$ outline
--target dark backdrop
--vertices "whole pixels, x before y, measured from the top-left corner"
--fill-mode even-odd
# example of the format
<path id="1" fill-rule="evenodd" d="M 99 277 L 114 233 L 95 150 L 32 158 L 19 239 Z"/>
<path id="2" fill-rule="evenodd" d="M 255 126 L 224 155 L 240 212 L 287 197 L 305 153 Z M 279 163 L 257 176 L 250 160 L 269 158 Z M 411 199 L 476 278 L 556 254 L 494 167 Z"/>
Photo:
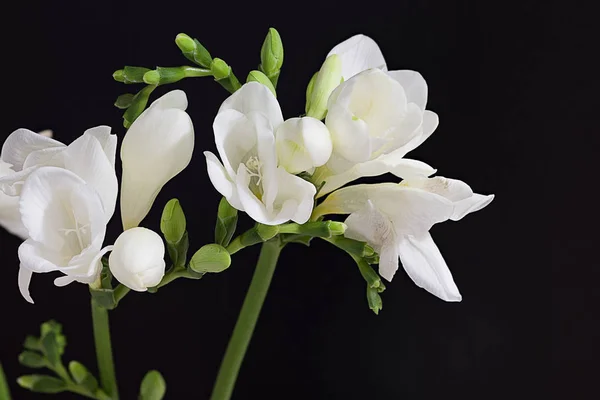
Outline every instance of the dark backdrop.
<path id="1" fill-rule="evenodd" d="M 429 85 L 429 108 L 440 115 L 441 125 L 428 141 L 410 155 L 437 167 L 441 175 L 463 179 L 479 193 L 496 193 L 496 200 L 487 208 L 458 223 L 450 222 L 433 227 L 433 234 L 450 267 L 464 299 L 460 304 L 445 303 L 415 286 L 401 269 L 383 295 L 384 309 L 378 317 L 367 308 L 363 279 L 349 257 L 317 240 L 309 249 L 295 244 L 284 251 L 237 384 L 234 399 L 326 399 L 537 398 L 546 388 L 550 363 L 549 280 L 548 250 L 543 255 L 532 250 L 542 241 L 542 224 L 535 228 L 537 203 L 528 201 L 527 189 L 544 184 L 531 179 L 543 168 L 541 159 L 523 146 L 528 138 L 538 141 L 543 152 L 548 138 L 571 126 L 568 99 L 562 107 L 545 108 L 556 77 L 549 67 L 557 61 L 557 48 L 567 43 L 555 26 L 564 19 L 563 9 L 549 3 L 493 6 L 488 2 L 394 2 L 394 6 L 363 4 L 360 8 L 328 7 L 308 2 L 291 7 L 269 2 L 254 2 L 238 7 L 228 2 L 164 1 L 156 4 L 136 1 L 70 2 L 22 2 L 5 8 L 1 34 L 3 112 L 0 121 L 0 140 L 21 126 L 34 130 L 53 129 L 58 140 L 69 143 L 88 128 L 106 123 L 122 138 L 121 111 L 111 106 L 118 95 L 134 89 L 112 81 L 111 73 L 124 65 L 167 66 L 186 63 L 172 40 L 181 31 L 200 39 L 214 55 L 226 60 L 242 80 L 258 63 L 261 43 L 269 26 L 277 27 L 284 41 L 285 61 L 277 92 L 286 118 L 303 113 L 305 86 L 332 46 L 360 31 L 374 38 L 380 45 L 391 69 L 416 69 L 424 75 Z M 135 399 L 140 379 L 148 369 L 159 369 L 168 381 L 168 399 L 207 398 L 251 277 L 258 247 L 235 254 L 230 270 L 198 281 L 179 281 L 154 294 L 131 293 L 110 316 L 122 399 Z M 62 323 L 69 342 L 65 360 L 77 359 L 95 370 L 87 287 L 77 284 L 58 289 L 52 285 L 53 276 L 35 275 L 30 288 L 37 304 L 31 306 L 22 299 L 16 286 L 18 239 L 2 231 L 0 235 L 0 299 L 1 303 L 0 356 L 16 399 L 45 399 L 18 388 L 13 379 L 30 371 L 16 362 L 24 335 L 37 332 L 40 323 L 53 317 Z M 216 110 L 228 94 L 206 77 L 172 84 L 187 91 L 196 133 L 196 148 L 191 165 L 164 188 L 143 225 L 157 231 L 162 206 L 170 197 L 179 197 L 188 217 L 192 250 L 211 242 L 218 195 L 207 178 L 202 150 L 214 150 L 211 126 Z M 586 357 L 582 348 L 558 349 L 552 361 L 576 369 Z M 109 228 L 107 243 L 114 241 L 120 229 L 118 213 Z M 574 398 L 585 398 L 585 385 L 575 384 L 568 389 Z M 153 98 L 171 89 L 159 88 Z M 557 389 L 568 384 L 556 381 Z"/>

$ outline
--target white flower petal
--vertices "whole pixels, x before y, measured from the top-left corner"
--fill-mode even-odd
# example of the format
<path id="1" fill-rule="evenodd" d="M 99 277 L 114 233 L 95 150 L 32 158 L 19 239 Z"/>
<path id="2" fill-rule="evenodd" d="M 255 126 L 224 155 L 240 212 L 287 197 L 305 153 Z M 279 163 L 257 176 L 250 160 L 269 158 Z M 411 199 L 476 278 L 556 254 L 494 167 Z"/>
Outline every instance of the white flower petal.
<path id="1" fill-rule="evenodd" d="M 228 109 L 218 113 L 213 124 L 213 128 L 215 137 L 215 143 L 220 156 L 227 171 L 230 177 L 234 179 L 239 164 L 244 162 L 248 155 L 257 145 L 257 138 L 256 127 L 253 120 L 236 110 Z"/>
<path id="2" fill-rule="evenodd" d="M 20 171 L 7 175 L 0 177 L 0 191 L 1 191 L 8 196 L 19 196 L 22 190 L 24 181 L 28 178 L 30 174 L 39 167 L 31 167 Z"/>
<path id="3" fill-rule="evenodd" d="M 344 80 L 348 80 L 353 76 L 367 69 L 374 68 L 386 69 L 386 63 L 380 48 L 374 40 L 364 35 L 360 34 L 352 37 L 334 47 L 328 54 L 328 57 L 333 54 L 340 56 L 342 63 L 342 73 Z"/>
<path id="4" fill-rule="evenodd" d="M 34 151 L 52 147 L 65 147 L 65 145 L 55 140 L 26 129 L 18 129 L 9 135 L 3 144 L 0 159 L 5 162 L 11 164 L 15 171 L 20 171 L 23 167 L 24 162 L 28 155 Z"/>
<path id="5" fill-rule="evenodd" d="M 418 237 L 408 236 L 402 237 L 399 244 L 399 254 L 404 268 L 416 285 L 424 289 L 445 301 L 461 301 L 462 297 L 444 260 L 438 248 L 428 232 Z"/>
<path id="6" fill-rule="evenodd" d="M 454 203 L 454 207 L 455 205 L 454 211 L 450 219 L 456 221 L 461 219 L 468 214 L 482 209 L 492 202 L 495 196 L 493 195 L 487 195 L 487 196 L 475 193 L 470 197 Z"/>
<path id="7" fill-rule="evenodd" d="M 233 207 L 241 211 L 244 211 L 237 194 L 237 190 L 235 185 L 231 180 L 224 167 L 215 155 L 211 152 L 205 150 L 204 154 L 206 158 L 208 175 L 211 182 L 217 191 L 226 198 Z"/>
<path id="8" fill-rule="evenodd" d="M 245 84 L 222 103 L 218 113 L 231 109 L 235 110 L 243 114 L 247 114 L 251 112 L 258 112 L 264 114 L 274 128 L 277 128 L 283 121 L 281 109 L 278 102 L 272 92 L 263 84 L 256 82 L 250 82 Z"/>
<path id="9" fill-rule="evenodd" d="M 30 294 L 29 287 L 33 272 L 21 266 L 18 273 L 18 284 L 19 290 L 21 294 L 25 299 L 28 303 L 35 304 Z"/>
<path id="10" fill-rule="evenodd" d="M 21 263 L 21 267 L 33 272 L 40 273 L 55 271 L 60 269 L 59 264 L 63 262 L 59 253 L 40 244 L 30 239 L 28 239 L 20 245 L 18 249 L 18 255 Z"/>
<path id="11" fill-rule="evenodd" d="M 128 229 L 138 225 L 147 214 L 160 190 L 167 182 L 181 172 L 190 162 L 194 146 L 194 131 L 192 122 L 188 114 L 181 110 L 183 92 L 179 93 L 167 93 L 168 97 L 161 102 L 157 100 L 156 106 L 152 106 L 141 114 L 132 125 L 125 136 L 121 148 L 121 157 L 123 164 L 123 175 L 121 187 L 121 211 L 124 229 Z M 178 108 L 162 108 L 168 105 Z"/>
<path id="12" fill-rule="evenodd" d="M 305 223 L 309 220 L 314 204 L 314 197 L 316 193 L 316 189 L 314 185 L 297 176 L 290 174 L 281 167 L 277 169 L 278 191 L 277 196 L 274 202 L 281 210 L 277 216 L 277 219 L 273 225 L 282 223 L 291 220 L 299 224 Z M 293 212 L 291 216 L 282 211 L 291 205 L 293 205 Z"/>
<path id="13" fill-rule="evenodd" d="M 240 202 L 244 210 L 251 218 L 260 223 L 269 225 L 273 225 L 271 222 L 273 217 L 267 210 L 265 205 L 249 188 L 251 177 L 243 164 L 240 164 L 236 176 L 236 186 Z"/>
<path id="14" fill-rule="evenodd" d="M 439 118 L 436 113 L 429 110 L 425 110 L 422 117 L 422 123 L 420 131 L 406 144 L 397 149 L 393 153 L 401 157 L 420 146 L 426 139 L 428 139 L 435 130 L 439 124 Z"/>
<path id="15" fill-rule="evenodd" d="M 103 206 L 105 211 L 105 223 L 110 220 L 115 210 L 118 191 L 118 183 L 114 167 L 114 163 L 112 163 L 98 139 L 89 132 L 83 135 L 70 144 L 62 154 L 65 168 L 75 173 L 89 185 L 94 188 L 101 197 Z M 97 129 L 96 134 L 100 134 Z"/>
<path id="16" fill-rule="evenodd" d="M 415 103 L 421 110 L 425 110 L 427 102 L 428 89 L 426 81 L 419 72 L 410 70 L 397 70 L 395 71 L 388 71 L 388 75 L 401 84 L 406 94 L 407 100 L 409 102 Z"/>
<path id="17" fill-rule="evenodd" d="M 184 91 L 180 90 L 172 90 L 159 98 L 152 103 L 149 108 L 158 108 L 163 110 L 172 109 L 178 109 L 184 111 L 188 108 L 188 102 L 187 97 Z"/>
<path id="18" fill-rule="evenodd" d="M 464 182 L 459 180 L 447 178 L 441 176 L 437 176 L 432 178 L 424 178 L 408 179 L 402 183 L 415 189 L 419 189 L 442 196 L 453 202 L 455 202 L 469 198 L 473 195 L 472 189 Z"/>
<path id="19" fill-rule="evenodd" d="M 66 275 L 67 276 L 62 276 L 54 279 L 54 285 L 58 287 L 62 287 L 66 286 L 75 281 L 76 281 L 75 277 Z"/>
<path id="20" fill-rule="evenodd" d="M 278 160 L 279 165 L 283 167 L 289 172 L 294 174 L 324 165 L 330 158 L 332 150 L 332 144 L 330 135 L 326 126 L 320 121 L 311 117 L 304 117 L 302 118 L 292 118 L 287 120 L 279 126 L 276 132 L 276 144 Z"/>
<path id="21" fill-rule="evenodd" d="M 0 227 L 4 227 L 9 232 L 23 239 L 26 239 L 28 235 L 27 231 L 22 223 L 19 208 L 19 197 L 10 196 L 0 192 Z M 0 160 L 0 178 L 14 173 L 7 163 L 5 163 Z"/>
<path id="22" fill-rule="evenodd" d="M 367 200 L 364 207 L 352 213 L 345 221 L 347 228 L 344 236 L 351 239 L 366 242 L 372 246 L 375 250 L 379 252 L 383 243 L 393 242 L 395 236 L 393 226 L 389 218 L 378 211 L 370 200 Z"/>
<path id="23" fill-rule="evenodd" d="M 117 136 L 111 134 L 111 127 L 107 126 L 98 126 L 84 131 L 84 135 L 90 135 L 96 138 L 102 147 L 109 161 L 114 168 L 115 164 L 117 144 Z"/>
<path id="24" fill-rule="evenodd" d="M 339 155 L 346 159 L 355 163 L 367 161 L 371 155 L 371 139 L 369 135 L 369 128 L 366 122 L 356 117 L 347 109 L 339 105 L 335 104 L 329 108 L 326 118 L 326 125 L 330 133 L 334 151 Z"/>

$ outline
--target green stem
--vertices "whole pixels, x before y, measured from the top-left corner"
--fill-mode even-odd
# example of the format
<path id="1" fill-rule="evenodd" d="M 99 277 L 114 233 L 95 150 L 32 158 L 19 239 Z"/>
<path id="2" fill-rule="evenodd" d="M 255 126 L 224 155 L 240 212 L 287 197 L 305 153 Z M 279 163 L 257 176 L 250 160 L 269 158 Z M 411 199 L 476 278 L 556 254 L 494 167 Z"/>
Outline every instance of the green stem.
<path id="1" fill-rule="evenodd" d="M 241 240 L 241 236 L 242 235 L 238 236 L 232 241 L 230 243 L 227 247 L 226 250 L 232 255 L 237 252 L 246 247 L 246 246 L 242 244 Z"/>
<path id="2" fill-rule="evenodd" d="M 194 277 L 185 269 L 174 269 L 165 275 L 157 287 L 157 289 L 162 287 L 181 277 Z"/>
<path id="3" fill-rule="evenodd" d="M 242 363 L 270 285 L 282 246 L 277 237 L 272 240 L 268 241 L 263 244 L 257 265 L 249 288 L 220 368 L 210 400 L 229 400 L 233 392 L 234 386 Z"/>
<path id="4" fill-rule="evenodd" d="M 0 364 L 0 399 L 11 400 L 10 392 L 9 388 L 5 375 L 3 371 L 2 364 Z"/>
<path id="5" fill-rule="evenodd" d="M 114 294 L 117 305 L 129 292 L 130 290 L 131 289 L 126 286 L 122 284 L 119 284 L 114 290 Z"/>
<path id="6" fill-rule="evenodd" d="M 119 400 L 118 391 L 111 345 L 108 310 L 100 306 L 92 299 L 91 303 L 92 312 L 93 328 L 95 343 L 95 347 L 98 366 L 101 385 L 104 391 L 110 396 L 112 400 Z"/>

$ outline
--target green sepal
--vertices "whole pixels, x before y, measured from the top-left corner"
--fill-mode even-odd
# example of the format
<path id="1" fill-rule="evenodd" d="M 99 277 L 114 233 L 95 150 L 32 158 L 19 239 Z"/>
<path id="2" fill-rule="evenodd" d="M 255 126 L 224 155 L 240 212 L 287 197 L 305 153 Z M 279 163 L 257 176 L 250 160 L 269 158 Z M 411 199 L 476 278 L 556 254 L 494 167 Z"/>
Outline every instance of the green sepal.
<path id="1" fill-rule="evenodd" d="M 308 247 L 310 246 L 310 242 L 314 239 L 314 237 L 309 235 L 293 234 L 288 234 L 284 236 L 283 242 L 288 243 L 298 243 L 304 245 Z"/>
<path id="2" fill-rule="evenodd" d="M 224 247 L 228 246 L 236 230 L 238 218 L 238 210 L 232 207 L 224 197 L 219 202 L 217 219 L 215 229 L 215 243 L 222 245 Z"/>
<path id="3" fill-rule="evenodd" d="M 18 378 L 17 383 L 22 387 L 31 391 L 40 393 L 53 394 L 60 393 L 67 390 L 67 384 L 62 380 L 51 376 L 41 375 L 26 375 Z"/>
<path id="4" fill-rule="evenodd" d="M 378 289 L 382 284 L 381 279 L 377 273 L 373 269 L 365 260 L 357 257 L 353 257 L 357 264 L 360 272 L 369 287 L 374 289 Z"/>
<path id="5" fill-rule="evenodd" d="M 164 379 L 160 373 L 155 370 L 147 372 L 141 383 L 140 388 L 139 400 L 162 400 L 166 392 L 166 383 Z"/>
<path id="6" fill-rule="evenodd" d="M 82 386 L 90 392 L 94 393 L 99 387 L 97 379 L 90 373 L 84 365 L 76 361 L 71 361 L 68 366 L 69 371 L 74 380 L 78 385 Z"/>
<path id="7" fill-rule="evenodd" d="M 211 63 L 210 68 L 213 74 L 215 80 L 231 93 L 232 93 L 239 89 L 241 85 L 237 78 L 233 73 L 231 67 L 220 58 L 214 58 Z"/>
<path id="8" fill-rule="evenodd" d="M 135 95 L 130 93 L 126 93 L 119 96 L 118 97 L 114 104 L 117 108 L 122 109 L 126 109 L 130 107 L 132 103 L 135 96 Z"/>
<path id="9" fill-rule="evenodd" d="M 37 352 L 31 351 L 23 351 L 19 356 L 19 363 L 27 367 L 32 368 L 41 368 L 46 366 L 47 362 L 45 358 Z"/>
<path id="10" fill-rule="evenodd" d="M 122 70 L 118 70 L 113 73 L 113 77 L 116 81 L 128 84 L 144 83 L 143 77 L 150 69 L 142 67 L 129 66 L 125 66 Z"/>
<path id="11" fill-rule="evenodd" d="M 176 38 L 175 41 L 184 56 L 189 60 L 193 62 L 206 68 L 209 68 L 212 61 L 212 57 L 208 51 L 197 39 L 193 39 L 185 33 L 179 33 Z"/>
<path id="12" fill-rule="evenodd" d="M 117 303 L 113 289 L 95 288 L 90 287 L 90 292 L 93 299 L 97 304 L 103 308 L 111 310 L 117 307 Z"/>
<path id="13" fill-rule="evenodd" d="M 187 256 L 189 249 L 189 239 L 187 230 L 180 241 L 176 243 L 167 242 L 167 249 L 170 257 L 173 264 L 176 268 L 184 268 L 187 261 Z"/>
<path id="14" fill-rule="evenodd" d="M 189 263 L 189 268 L 193 271 L 200 274 L 209 273 L 218 273 L 223 271 L 231 265 L 231 257 L 228 251 L 224 247 L 217 244 L 208 244 L 199 249 L 192 257 Z"/>
<path id="15" fill-rule="evenodd" d="M 125 112 L 123 116 L 124 121 L 123 124 L 125 128 L 129 128 L 133 123 L 145 109 L 149 99 L 150 94 L 152 93 L 157 86 L 153 85 L 148 85 L 138 92 L 134 97 L 130 105 Z"/>
<path id="16" fill-rule="evenodd" d="M 257 70 L 252 70 L 248 75 L 246 81 L 249 82 L 258 82 L 266 86 L 272 92 L 275 97 L 277 96 L 275 88 L 273 85 L 272 81 L 262 72 Z"/>
<path id="17" fill-rule="evenodd" d="M 328 240 L 333 244 L 353 256 L 360 257 L 358 258 L 372 257 L 375 253 L 372 247 L 367 244 L 368 243 L 358 241 L 341 236 L 333 236 Z"/>
<path id="18" fill-rule="evenodd" d="M 106 289 L 113 289 L 112 284 L 112 279 L 113 277 L 109 267 L 108 260 L 108 258 L 102 258 L 102 268 L 100 276 L 101 288 Z"/>
<path id="19" fill-rule="evenodd" d="M 378 315 L 382 308 L 382 300 L 377 289 L 373 288 L 372 288 L 367 285 L 367 299 L 369 307 L 376 315 Z"/>

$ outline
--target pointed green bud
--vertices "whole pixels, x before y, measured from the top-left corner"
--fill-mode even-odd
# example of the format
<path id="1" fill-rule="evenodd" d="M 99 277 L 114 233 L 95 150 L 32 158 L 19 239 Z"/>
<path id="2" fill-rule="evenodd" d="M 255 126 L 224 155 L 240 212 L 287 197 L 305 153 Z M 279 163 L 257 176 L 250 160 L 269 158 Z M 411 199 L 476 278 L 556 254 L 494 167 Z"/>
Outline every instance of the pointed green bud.
<path id="1" fill-rule="evenodd" d="M 168 201 L 163 210 L 160 226 L 162 232 L 167 242 L 174 244 L 178 243 L 183 237 L 186 231 L 186 220 L 185 215 L 178 199 L 175 198 Z"/>
<path id="2" fill-rule="evenodd" d="M 197 40 L 192 38 L 184 33 L 179 33 L 176 38 L 175 41 L 177 45 L 187 59 L 193 62 L 206 68 L 210 67 L 212 61 L 212 57 L 206 48 Z"/>
<path id="3" fill-rule="evenodd" d="M 219 202 L 217 219 L 215 227 L 215 243 L 216 243 L 225 247 L 228 246 L 235 232 L 238 218 L 238 210 L 232 207 L 224 197 Z"/>
<path id="4" fill-rule="evenodd" d="M 130 107 L 135 95 L 130 93 L 125 93 L 127 94 L 120 95 L 117 99 L 114 104 L 117 108 L 122 109 L 126 109 Z"/>
<path id="5" fill-rule="evenodd" d="M 129 128 L 137 118 L 144 110 L 148 102 L 150 95 L 157 86 L 153 85 L 148 85 L 137 93 L 132 100 L 131 104 L 127 109 L 123 116 L 124 121 L 123 124 L 125 128 Z"/>
<path id="6" fill-rule="evenodd" d="M 327 224 L 332 236 L 343 235 L 347 229 L 347 225 L 344 223 L 336 221 L 326 221 L 325 223 Z"/>
<path id="7" fill-rule="evenodd" d="M 85 366 L 77 361 L 71 361 L 68 366 L 69 371 L 75 383 L 84 387 L 89 391 L 93 393 L 98 389 L 98 382 L 94 376 L 89 372 Z"/>
<path id="8" fill-rule="evenodd" d="M 113 74 L 113 78 L 117 81 L 127 84 L 144 83 L 143 76 L 151 69 L 141 67 L 125 66 L 123 69 L 115 71 Z"/>
<path id="9" fill-rule="evenodd" d="M 282 40 L 277 30 L 273 28 L 270 28 L 261 48 L 261 70 L 272 80 L 275 74 L 278 75 L 283 63 L 284 55 Z M 276 85 L 276 81 L 272 83 Z"/>
<path id="10" fill-rule="evenodd" d="M 246 81 L 248 82 L 252 82 L 253 81 L 261 83 L 269 88 L 269 89 L 276 97 L 276 91 L 271 81 L 265 74 L 260 71 L 256 70 L 254 70 L 249 73 Z"/>
<path id="11" fill-rule="evenodd" d="M 379 288 L 382 284 L 381 279 L 377 273 L 373 269 L 363 258 L 353 257 L 358 265 L 360 272 L 369 287 L 375 289 Z"/>
<path id="12" fill-rule="evenodd" d="M 306 97 L 305 112 L 308 113 L 310 107 L 312 94 L 314 87 L 318 74 L 318 72 L 314 73 L 310 80 L 306 90 Z"/>
<path id="13" fill-rule="evenodd" d="M 367 287 L 367 298 L 369 307 L 377 316 L 382 308 L 382 300 L 377 289 L 372 288 L 368 286 Z"/>
<path id="14" fill-rule="evenodd" d="M 327 57 L 318 74 L 312 90 L 309 109 L 306 115 L 320 120 L 324 119 L 327 112 L 327 105 L 329 97 L 333 91 L 339 84 L 342 77 L 342 66 L 340 57 L 336 53 Z"/>
<path id="15" fill-rule="evenodd" d="M 153 85 L 159 85 L 160 83 L 161 78 L 160 73 L 156 70 L 151 70 L 144 74 L 143 79 L 146 84 Z"/>
<path id="16" fill-rule="evenodd" d="M 67 385 L 64 381 L 54 377 L 42 375 L 28 375 L 26 376 L 22 376 L 17 379 L 17 383 L 22 387 L 31 391 L 40 393 L 53 394 L 59 393 L 64 391 L 67 389 Z"/>
<path id="17" fill-rule="evenodd" d="M 213 75 L 216 80 L 221 80 L 226 78 L 230 76 L 231 71 L 231 67 L 225 62 L 219 58 L 214 58 L 210 66 L 211 72 L 212 70 Z"/>
<path id="18" fill-rule="evenodd" d="M 157 371 L 153 370 L 148 372 L 143 379 L 140 387 L 140 391 L 139 400 L 162 400 L 166 392 L 166 383 L 164 379 L 161 374 Z"/>
<path id="19" fill-rule="evenodd" d="M 231 258 L 229 252 L 224 247 L 217 244 L 208 244 L 199 249 L 192 257 L 189 264 L 190 268 L 195 272 L 200 273 L 215 273 L 222 272 L 230 266 L 231 262 Z"/>

